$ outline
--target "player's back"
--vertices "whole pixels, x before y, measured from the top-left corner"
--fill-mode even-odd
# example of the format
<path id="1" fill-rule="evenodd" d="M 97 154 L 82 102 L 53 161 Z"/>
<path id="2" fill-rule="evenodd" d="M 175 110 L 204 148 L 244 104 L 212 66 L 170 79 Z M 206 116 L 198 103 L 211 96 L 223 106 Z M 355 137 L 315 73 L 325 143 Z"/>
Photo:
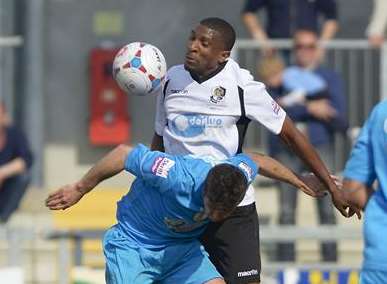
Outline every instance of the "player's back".
<path id="1" fill-rule="evenodd" d="M 199 216 L 203 216 L 203 202 L 202 193 L 205 179 L 212 166 L 209 162 L 189 156 L 172 156 L 159 152 L 152 152 L 144 147 L 145 154 L 141 154 L 140 169 L 130 171 L 139 173 L 130 190 L 118 203 L 117 215 L 118 225 L 131 241 L 149 248 L 160 248 L 170 244 L 196 238 L 204 231 L 204 225 L 209 221 Z"/>

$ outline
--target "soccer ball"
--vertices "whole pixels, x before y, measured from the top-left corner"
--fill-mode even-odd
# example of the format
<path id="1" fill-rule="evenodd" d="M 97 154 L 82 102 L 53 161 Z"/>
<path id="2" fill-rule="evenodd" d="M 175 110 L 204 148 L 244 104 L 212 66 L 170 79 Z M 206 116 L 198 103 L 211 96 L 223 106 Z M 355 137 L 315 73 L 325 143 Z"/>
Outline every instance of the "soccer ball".
<path id="1" fill-rule="evenodd" d="M 159 88 L 164 77 L 167 69 L 165 58 L 159 49 L 150 44 L 141 42 L 133 42 L 121 48 L 115 56 L 113 63 L 113 74 L 114 78 L 122 90 L 126 93 L 131 95 L 144 96 L 153 92 Z"/>

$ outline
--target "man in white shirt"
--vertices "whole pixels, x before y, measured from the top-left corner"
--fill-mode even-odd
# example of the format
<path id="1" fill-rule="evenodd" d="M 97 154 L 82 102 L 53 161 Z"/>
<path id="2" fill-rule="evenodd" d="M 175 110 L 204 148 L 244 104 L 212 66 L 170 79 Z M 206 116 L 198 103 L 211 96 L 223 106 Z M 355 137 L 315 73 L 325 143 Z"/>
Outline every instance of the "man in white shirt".
<path id="1" fill-rule="evenodd" d="M 236 62 L 229 58 L 236 37 L 233 27 L 224 20 L 217 18 L 203 19 L 191 33 L 187 46 L 187 51 L 184 65 L 173 66 L 168 72 L 162 92 L 158 98 L 155 131 L 151 149 L 164 151 L 174 155 L 192 154 L 198 156 L 210 156 L 215 159 L 224 159 L 241 152 L 244 138 L 248 124 L 252 120 L 259 122 L 282 139 L 305 163 L 319 178 L 328 189 L 336 208 L 347 217 L 347 204 L 342 200 L 342 195 L 330 177 L 328 171 L 311 145 L 295 127 L 284 111 L 270 96 L 262 83 L 255 81 L 248 71 L 240 68 Z M 211 223 L 202 238 L 202 243 L 210 255 L 211 260 L 228 283 L 260 283 L 260 268 L 258 222 L 254 200 L 254 190 L 250 187 L 244 198 L 231 217 L 220 223 Z"/>

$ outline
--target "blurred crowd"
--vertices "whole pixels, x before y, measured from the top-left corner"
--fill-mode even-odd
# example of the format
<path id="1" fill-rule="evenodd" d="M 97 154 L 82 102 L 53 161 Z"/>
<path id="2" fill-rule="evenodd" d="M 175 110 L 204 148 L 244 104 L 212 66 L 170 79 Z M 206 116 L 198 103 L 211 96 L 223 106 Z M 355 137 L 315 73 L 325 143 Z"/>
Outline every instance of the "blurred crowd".
<path id="1" fill-rule="evenodd" d="M 334 169 L 334 138 L 336 133 L 346 133 L 348 126 L 343 81 L 340 75 L 335 71 L 323 66 L 325 53 L 324 46 L 334 38 L 339 28 L 337 0 L 299 0 L 295 1 L 287 0 L 246 0 L 242 12 L 242 20 L 251 37 L 259 42 L 261 54 L 257 67 L 258 80 L 265 83 L 269 93 L 284 109 L 317 150 L 329 169 Z M 387 0 L 374 0 L 373 10 L 366 34 L 372 47 L 378 48 L 383 45 L 387 21 Z M 278 182 L 279 194 L 279 224 L 288 225 L 296 225 L 297 193 L 291 186 Z M 293 154 L 284 147 L 275 135 L 270 135 L 268 143 L 270 155 L 292 168 L 296 172 L 306 171 L 302 162 L 296 159 Z M 316 199 L 319 224 L 335 224 L 336 220 L 333 208 L 329 198 Z M 277 261 L 295 261 L 296 257 L 293 243 L 282 243 L 277 245 Z M 337 261 L 337 246 L 335 242 L 321 243 L 322 261 Z M 271 42 L 278 39 L 292 39 L 292 49 L 277 51 Z"/>

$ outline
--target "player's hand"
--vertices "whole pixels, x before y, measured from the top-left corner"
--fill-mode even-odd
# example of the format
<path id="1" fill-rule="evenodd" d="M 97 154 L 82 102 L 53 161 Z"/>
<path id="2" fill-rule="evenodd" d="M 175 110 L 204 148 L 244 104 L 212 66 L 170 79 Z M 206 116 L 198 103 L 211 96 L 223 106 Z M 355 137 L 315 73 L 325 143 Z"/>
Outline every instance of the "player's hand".
<path id="1" fill-rule="evenodd" d="M 66 185 L 62 187 L 53 193 L 49 195 L 45 202 L 46 205 L 49 209 L 54 210 L 64 210 L 72 206 L 78 202 L 83 196 L 84 194 L 80 191 L 78 190 L 77 185 L 78 184 L 69 184 L 71 185 Z"/>
<path id="2" fill-rule="evenodd" d="M 348 203 L 345 199 L 342 193 L 342 191 L 338 190 L 333 190 L 335 191 L 331 191 L 331 195 L 332 201 L 337 210 L 345 217 L 350 217 L 349 214 L 349 212 L 347 211 L 349 207 Z"/>
<path id="3" fill-rule="evenodd" d="M 319 180 L 314 174 L 308 174 L 300 176 L 299 175 L 299 179 L 303 182 L 302 183 L 298 188 L 308 195 L 316 198 L 321 197 L 323 197 L 327 195 L 327 190 Z"/>

